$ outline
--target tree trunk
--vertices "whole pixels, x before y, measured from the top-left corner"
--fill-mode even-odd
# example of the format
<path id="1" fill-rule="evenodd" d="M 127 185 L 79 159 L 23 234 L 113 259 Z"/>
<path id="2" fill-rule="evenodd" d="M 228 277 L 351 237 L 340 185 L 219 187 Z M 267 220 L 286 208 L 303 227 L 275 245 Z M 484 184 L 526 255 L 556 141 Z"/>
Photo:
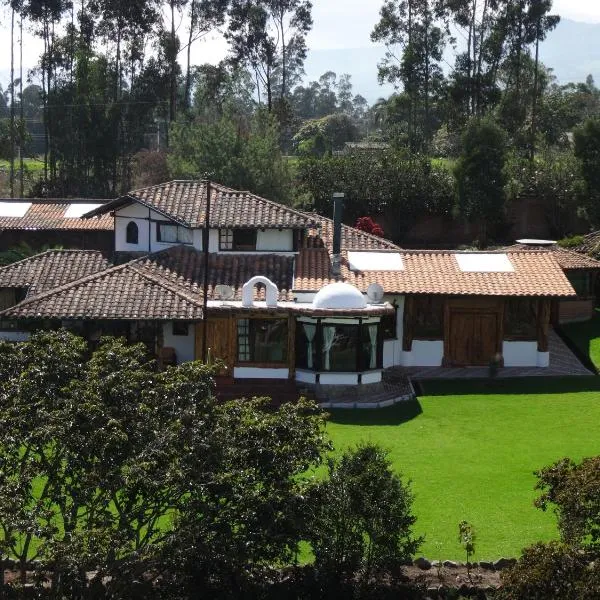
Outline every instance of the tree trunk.
<path id="1" fill-rule="evenodd" d="M 190 24 L 187 51 L 186 81 L 185 86 L 185 98 L 184 100 L 186 109 L 190 109 L 191 105 L 191 49 L 195 27 L 195 18 L 196 20 L 195 12 L 196 0 L 191 0 L 190 13 Z"/>
<path id="2" fill-rule="evenodd" d="M 177 83 L 176 72 L 176 46 L 175 41 L 176 37 L 175 28 L 175 4 L 174 0 L 170 0 L 171 20 L 171 44 L 169 61 L 170 59 L 170 93 L 169 114 L 170 122 L 174 122 L 176 118 Z"/>
<path id="3" fill-rule="evenodd" d="M 20 96 L 20 114 L 21 130 L 19 159 L 20 179 L 20 197 L 24 198 L 24 153 L 25 131 L 24 106 L 23 97 L 23 22 L 21 17 L 20 22 L 20 49 L 19 47 L 20 55 L 20 86 L 19 90 Z"/>
<path id="4" fill-rule="evenodd" d="M 425 20 L 425 67 L 424 94 L 425 110 L 423 132 L 423 148 L 426 153 L 429 147 L 430 104 L 429 99 L 430 92 L 429 88 L 430 78 L 430 64 L 429 43 L 430 21 L 429 0 L 427 0 Z"/>
<path id="5" fill-rule="evenodd" d="M 280 14 L 279 22 L 281 34 L 282 52 L 282 76 L 281 99 L 285 98 L 286 94 L 287 80 L 287 47 L 285 41 L 285 29 L 283 21 L 283 10 Z"/>
<path id="6" fill-rule="evenodd" d="M 535 156 L 536 136 L 536 127 L 538 91 L 538 87 L 539 77 L 538 73 L 539 63 L 539 53 L 540 31 L 540 16 L 538 19 L 536 26 L 536 43 L 535 52 L 534 75 L 534 84 L 532 104 L 531 132 L 530 149 L 530 161 L 533 162 Z"/>
<path id="7" fill-rule="evenodd" d="M 15 161 L 15 108 L 14 79 L 14 32 L 15 12 L 14 7 L 11 12 L 11 39 L 10 64 L 11 99 L 10 120 L 10 144 L 11 148 L 10 153 L 10 197 L 14 198 Z"/>

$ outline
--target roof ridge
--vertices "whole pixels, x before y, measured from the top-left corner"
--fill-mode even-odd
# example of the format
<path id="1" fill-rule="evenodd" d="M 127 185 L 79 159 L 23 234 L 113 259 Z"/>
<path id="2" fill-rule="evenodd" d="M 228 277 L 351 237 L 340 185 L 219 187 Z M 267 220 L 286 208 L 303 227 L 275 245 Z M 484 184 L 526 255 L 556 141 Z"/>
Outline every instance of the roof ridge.
<path id="1" fill-rule="evenodd" d="M 189 294 L 187 292 L 176 287 L 157 276 L 148 272 L 144 272 L 136 267 L 136 265 L 131 265 L 131 268 L 134 272 L 158 285 L 192 303 L 201 308 L 203 308 L 203 303 Z M 144 267 L 145 270 L 148 270 Z"/>

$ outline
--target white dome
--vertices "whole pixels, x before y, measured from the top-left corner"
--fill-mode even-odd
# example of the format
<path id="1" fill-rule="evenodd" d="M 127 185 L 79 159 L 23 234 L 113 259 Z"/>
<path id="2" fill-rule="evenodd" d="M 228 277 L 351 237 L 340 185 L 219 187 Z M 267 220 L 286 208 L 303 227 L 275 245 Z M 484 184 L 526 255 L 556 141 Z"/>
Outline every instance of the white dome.
<path id="1" fill-rule="evenodd" d="M 325 286 L 321 288 L 314 298 L 312 304 L 314 309 L 364 309 L 367 305 L 366 300 L 360 291 L 355 287 L 347 283 L 337 282 Z"/>

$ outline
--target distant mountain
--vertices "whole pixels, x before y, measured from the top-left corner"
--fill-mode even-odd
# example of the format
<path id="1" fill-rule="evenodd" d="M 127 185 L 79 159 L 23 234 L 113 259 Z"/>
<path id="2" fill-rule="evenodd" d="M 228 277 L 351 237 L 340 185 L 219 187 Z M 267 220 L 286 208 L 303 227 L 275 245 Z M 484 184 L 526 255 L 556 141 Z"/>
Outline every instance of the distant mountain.
<path id="1" fill-rule="evenodd" d="M 577 82 L 584 81 L 588 74 L 592 74 L 600 85 L 600 24 L 592 24 L 566 20 L 562 20 L 557 27 L 540 46 L 540 59 L 546 66 L 554 69 L 554 74 L 560 83 Z M 379 86 L 377 79 L 377 64 L 385 54 L 385 47 L 372 44 L 365 47 L 329 50 L 310 50 L 305 64 L 306 82 L 316 80 L 327 71 L 333 71 L 340 75 L 344 73 L 351 73 L 354 93 L 362 94 L 371 104 L 381 97 L 388 97 L 393 91 L 392 85 Z M 454 61 L 453 52 L 448 50 L 444 58 L 451 66 Z M 444 69 L 447 73 L 451 68 L 444 63 Z"/>

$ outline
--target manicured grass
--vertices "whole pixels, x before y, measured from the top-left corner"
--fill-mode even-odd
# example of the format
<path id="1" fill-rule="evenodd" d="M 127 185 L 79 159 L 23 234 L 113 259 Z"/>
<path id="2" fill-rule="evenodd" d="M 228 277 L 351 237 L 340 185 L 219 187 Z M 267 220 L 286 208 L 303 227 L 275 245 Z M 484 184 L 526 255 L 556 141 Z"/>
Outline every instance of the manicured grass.
<path id="1" fill-rule="evenodd" d="M 377 442 L 388 449 L 396 471 L 411 480 L 415 497 L 414 510 L 417 520 L 415 533 L 427 536 L 421 552 L 431 559 L 465 559 L 458 542 L 458 522 L 465 518 L 475 526 L 477 534 L 475 558 L 481 560 L 517 556 L 523 547 L 539 540 L 549 540 L 558 536 L 553 513 L 543 513 L 532 505 L 536 496 L 534 471 L 565 456 L 578 460 L 585 456 L 600 454 L 600 377 L 578 378 L 532 378 L 520 380 L 426 382 L 422 387 L 423 394 L 415 401 L 376 411 L 332 411 L 327 427 L 337 451 L 363 441 Z"/>
<path id="2" fill-rule="evenodd" d="M 578 323 L 574 323 L 563 325 L 562 328 L 565 333 L 581 351 L 584 355 L 588 357 L 595 366 L 600 370 L 600 312 L 596 311 L 593 319 L 589 321 Z"/>

